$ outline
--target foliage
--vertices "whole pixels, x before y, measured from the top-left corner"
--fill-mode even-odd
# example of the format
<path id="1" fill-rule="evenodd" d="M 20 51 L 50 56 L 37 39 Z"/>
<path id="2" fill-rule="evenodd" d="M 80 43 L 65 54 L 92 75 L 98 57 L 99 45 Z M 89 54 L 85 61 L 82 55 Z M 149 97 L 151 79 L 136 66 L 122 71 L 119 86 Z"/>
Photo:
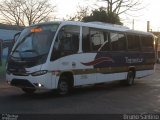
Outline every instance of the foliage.
<path id="1" fill-rule="evenodd" d="M 83 7 L 79 5 L 77 6 L 78 10 L 77 9 L 76 14 L 73 16 L 67 16 L 68 18 L 68 20 L 75 21 L 82 21 L 82 19 L 88 15 L 89 15 L 89 9 L 88 11 L 89 7 L 87 6 L 88 7 Z"/>
<path id="2" fill-rule="evenodd" d="M 0 7 L 1 21 L 5 22 L 4 23 L 17 25 L 20 26 L 25 26 L 30 25 L 36 23 L 38 23 L 42 21 L 48 21 L 48 19 L 50 19 L 51 14 L 54 12 L 55 6 L 51 5 L 49 2 L 49 0 L 3 0 L 2 2 L 1 0 Z"/>
<path id="3" fill-rule="evenodd" d="M 120 21 L 120 19 L 118 15 L 114 13 L 107 13 L 105 9 L 104 8 L 101 8 L 93 10 L 91 14 L 90 15 L 83 18 L 82 21 L 88 22 L 93 21 L 97 21 L 109 23 L 116 24 L 122 24 Z"/>
<path id="4" fill-rule="evenodd" d="M 100 9 L 93 9 L 93 6 L 90 6 L 91 9 L 92 7 L 92 12 L 90 13 L 89 7 L 83 7 L 79 6 L 77 11 L 75 15 L 74 16 L 69 18 L 69 20 L 82 21 L 96 21 L 107 22 L 117 24 L 123 24 L 120 21 L 120 17 L 118 17 L 122 14 L 130 15 L 131 11 L 137 11 L 142 9 L 145 8 L 141 6 L 142 0 L 97 0 L 97 4 L 99 1 L 103 3 L 103 8 L 102 6 L 98 6 L 98 4 L 95 5 Z M 133 15 L 132 13 L 131 17 Z"/>

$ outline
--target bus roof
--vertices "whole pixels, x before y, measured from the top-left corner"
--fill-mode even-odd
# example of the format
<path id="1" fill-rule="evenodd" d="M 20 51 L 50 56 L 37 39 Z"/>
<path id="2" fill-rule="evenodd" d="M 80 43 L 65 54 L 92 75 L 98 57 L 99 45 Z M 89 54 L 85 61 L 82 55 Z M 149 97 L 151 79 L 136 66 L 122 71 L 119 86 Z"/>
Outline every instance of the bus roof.
<path id="1" fill-rule="evenodd" d="M 134 34 L 149 35 L 154 36 L 152 33 L 140 31 L 130 29 L 127 27 L 120 25 L 113 24 L 100 22 L 87 22 L 71 21 L 52 21 L 54 22 L 49 22 L 39 23 L 31 26 L 39 25 L 50 24 L 56 24 L 69 25 L 73 25 L 84 26 L 94 28 L 104 29 L 113 31 L 124 32 Z"/>

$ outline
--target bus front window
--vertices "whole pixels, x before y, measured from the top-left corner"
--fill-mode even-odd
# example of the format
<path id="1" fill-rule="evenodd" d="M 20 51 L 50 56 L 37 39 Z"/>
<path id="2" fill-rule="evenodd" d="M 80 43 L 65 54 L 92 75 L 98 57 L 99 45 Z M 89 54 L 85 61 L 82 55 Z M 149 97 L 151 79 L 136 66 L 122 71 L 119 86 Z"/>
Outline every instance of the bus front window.
<path id="1" fill-rule="evenodd" d="M 11 54 L 11 57 L 26 61 L 26 60 L 30 59 L 31 60 L 37 60 L 38 63 L 43 63 L 46 59 L 50 49 L 51 43 L 52 45 L 53 38 L 58 27 L 58 24 L 50 24 L 52 25 L 35 26 L 26 28 L 21 34 L 16 43 Z"/>

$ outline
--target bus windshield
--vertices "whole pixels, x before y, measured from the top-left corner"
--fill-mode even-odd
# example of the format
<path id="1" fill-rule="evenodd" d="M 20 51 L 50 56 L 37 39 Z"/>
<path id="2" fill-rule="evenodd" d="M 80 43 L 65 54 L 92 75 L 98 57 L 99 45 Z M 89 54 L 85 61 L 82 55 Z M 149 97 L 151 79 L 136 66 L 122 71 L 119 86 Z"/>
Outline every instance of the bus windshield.
<path id="1" fill-rule="evenodd" d="M 11 57 L 17 58 L 26 59 L 30 58 L 31 59 L 37 57 L 42 57 L 46 56 L 47 57 L 52 41 L 56 31 L 59 25 L 57 24 L 48 24 L 46 25 L 40 25 L 29 27 L 23 30 L 17 41 L 11 54 Z"/>

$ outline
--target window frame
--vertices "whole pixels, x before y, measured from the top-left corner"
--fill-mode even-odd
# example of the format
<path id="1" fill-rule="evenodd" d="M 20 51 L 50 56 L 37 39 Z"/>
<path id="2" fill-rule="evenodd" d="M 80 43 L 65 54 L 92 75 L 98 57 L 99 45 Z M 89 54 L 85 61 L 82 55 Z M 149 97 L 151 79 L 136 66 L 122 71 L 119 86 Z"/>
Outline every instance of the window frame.
<path id="1" fill-rule="evenodd" d="M 51 49 L 51 54 L 50 61 L 53 61 L 59 59 L 59 58 L 74 54 L 79 53 L 80 48 L 81 46 L 81 42 L 80 44 L 81 40 L 81 26 L 77 25 L 72 25 L 68 24 L 70 25 L 64 25 L 60 27 L 55 37 L 55 39 L 52 50 Z M 60 46 L 60 40 L 59 36 L 60 38 L 60 34 L 62 30 L 63 29 L 65 29 L 63 28 L 67 26 L 74 26 L 78 28 L 79 28 L 79 34 L 78 32 L 79 36 L 79 39 L 77 52 L 74 52 L 70 54 L 66 55 L 62 56 L 64 55 L 60 55 L 57 57 L 53 57 L 56 55 L 53 55 L 57 53 L 55 52 L 59 51 L 57 50 L 61 48 L 59 48 Z M 59 44 L 57 48 L 57 49 L 56 51 L 55 46 L 58 38 Z M 67 32 L 70 33 L 72 32 Z"/>

